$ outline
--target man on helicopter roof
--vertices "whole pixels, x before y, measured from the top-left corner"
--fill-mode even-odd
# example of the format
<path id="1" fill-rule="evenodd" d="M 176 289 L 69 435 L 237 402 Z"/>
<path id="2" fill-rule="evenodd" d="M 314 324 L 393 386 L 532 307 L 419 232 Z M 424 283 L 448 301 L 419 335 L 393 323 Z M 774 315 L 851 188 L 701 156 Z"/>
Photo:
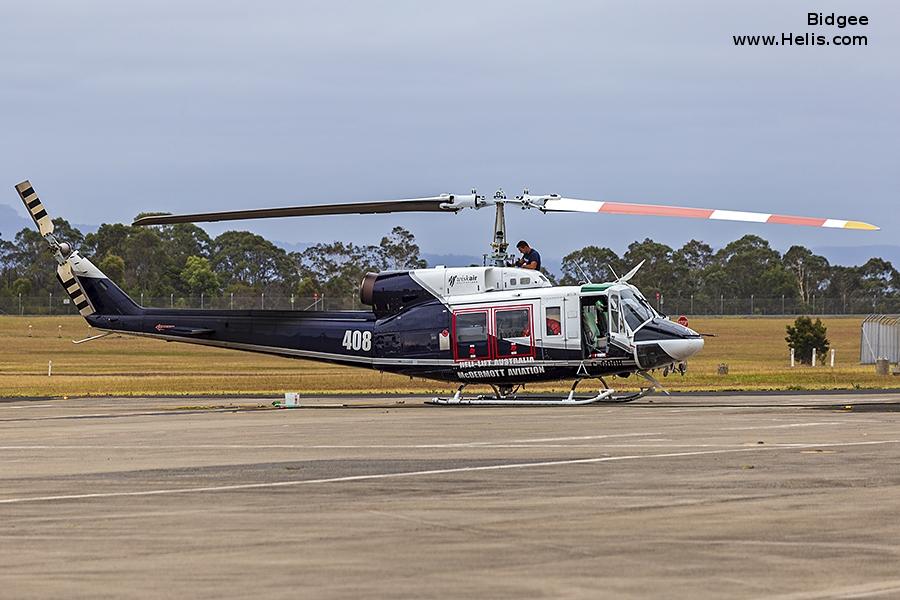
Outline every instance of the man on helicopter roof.
<path id="1" fill-rule="evenodd" d="M 516 262 L 516 266 L 527 269 L 540 271 L 541 267 L 541 258 L 539 253 L 534 249 L 524 240 L 520 240 L 517 244 L 517 249 L 524 255 Z"/>

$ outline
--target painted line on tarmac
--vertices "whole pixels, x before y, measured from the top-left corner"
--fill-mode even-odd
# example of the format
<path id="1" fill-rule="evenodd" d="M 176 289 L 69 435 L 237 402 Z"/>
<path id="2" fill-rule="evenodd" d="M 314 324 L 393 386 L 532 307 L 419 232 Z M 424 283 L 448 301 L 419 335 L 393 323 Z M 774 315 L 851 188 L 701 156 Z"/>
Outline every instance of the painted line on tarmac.
<path id="1" fill-rule="evenodd" d="M 637 455 L 611 456 L 578 459 L 500 464 L 425 470 L 312 479 L 183 488 L 175 488 L 134 491 L 90 493 L 26 497 L 0 499 L 0 504 L 18 504 L 73 500 L 138 497 L 282 488 L 318 484 L 341 483 L 464 473 L 511 470 L 638 460 L 645 459 L 658 459 L 782 450 L 789 449 L 864 446 L 898 444 L 900 439 L 889 440 L 837 443 L 757 446 L 741 448 Z"/>
<path id="2" fill-rule="evenodd" d="M 776 595 L 768 595 L 761 597 L 770 600 L 810 600 L 833 599 L 870 598 L 883 597 L 887 596 L 896 598 L 900 589 L 900 580 L 894 579 L 843 587 L 835 587 L 809 591 L 805 591 Z"/>
<path id="3" fill-rule="evenodd" d="M 807 422 L 773 425 L 753 426 L 721 428 L 720 431 L 737 431 L 769 429 L 779 429 L 790 428 L 807 427 L 831 425 L 842 425 L 846 424 L 845 422 L 833 421 L 827 422 L 817 422 L 805 423 Z"/>
<path id="4" fill-rule="evenodd" d="M 144 444 L 112 445 L 97 444 L 85 445 L 8 445 L 0 446 L 0 451 L 9 450 L 72 450 L 89 449 L 112 450 L 141 450 L 145 451 L 157 449 L 164 450 L 201 449 L 432 449 L 498 447 L 553 447 L 544 442 L 569 441 L 580 441 L 660 435 L 659 433 L 645 432 L 636 433 L 608 434 L 598 435 L 492 441 L 480 441 L 433 444 L 320 444 L 316 445 L 296 444 L 206 444 L 158 445 L 151 442 Z M 559 447 L 573 447 L 575 446 L 566 444 Z M 691 443 L 690 447 L 696 447 Z"/>

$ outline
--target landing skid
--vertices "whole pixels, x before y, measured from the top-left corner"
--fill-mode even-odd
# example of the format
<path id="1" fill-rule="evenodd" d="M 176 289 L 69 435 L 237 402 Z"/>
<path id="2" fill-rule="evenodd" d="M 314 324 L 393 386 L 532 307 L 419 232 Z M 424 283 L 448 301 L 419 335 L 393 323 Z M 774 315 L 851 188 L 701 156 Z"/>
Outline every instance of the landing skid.
<path id="1" fill-rule="evenodd" d="M 575 396 L 575 390 L 581 380 L 576 380 L 573 384 L 568 395 L 563 398 L 549 396 L 531 395 L 524 397 L 519 397 L 509 388 L 504 389 L 494 386 L 495 395 L 481 395 L 469 398 L 462 396 L 462 391 L 468 384 L 461 384 L 454 395 L 448 398 L 436 397 L 425 402 L 434 405 L 470 405 L 493 406 L 577 406 L 593 404 L 609 404 L 630 402 L 638 399 L 654 391 L 655 387 L 643 388 L 638 392 L 620 396 L 616 395 L 615 390 L 608 387 L 605 382 L 601 379 L 604 386 L 596 395 L 588 397 L 582 396 Z"/>

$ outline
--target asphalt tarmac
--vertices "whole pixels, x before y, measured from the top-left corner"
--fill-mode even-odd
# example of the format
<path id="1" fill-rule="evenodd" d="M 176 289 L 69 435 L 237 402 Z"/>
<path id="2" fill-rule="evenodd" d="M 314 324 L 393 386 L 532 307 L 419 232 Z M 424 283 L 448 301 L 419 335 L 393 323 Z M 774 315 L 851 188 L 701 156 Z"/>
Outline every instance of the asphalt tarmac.
<path id="1" fill-rule="evenodd" d="M 655 397 L 629 405 L 565 408 L 429 407 L 419 399 L 324 398 L 307 400 L 312 408 L 272 409 L 266 400 L 138 399 L 0 400 L 0 597 L 190 598 L 601 598 L 896 598 L 900 590 L 900 394 Z"/>

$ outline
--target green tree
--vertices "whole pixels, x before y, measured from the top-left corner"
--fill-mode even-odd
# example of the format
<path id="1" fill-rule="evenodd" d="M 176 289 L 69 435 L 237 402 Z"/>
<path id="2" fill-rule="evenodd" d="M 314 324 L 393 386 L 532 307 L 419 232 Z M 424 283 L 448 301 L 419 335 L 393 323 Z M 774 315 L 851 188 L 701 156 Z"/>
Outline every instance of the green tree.
<path id="1" fill-rule="evenodd" d="M 718 269 L 712 269 L 721 294 L 738 298 L 748 298 L 752 295 L 763 297 L 776 297 L 783 294 L 793 298 L 796 294 L 796 287 L 782 262 L 780 253 L 771 247 L 767 241 L 755 235 L 747 235 L 730 243 L 716 253 L 715 262 Z"/>
<path id="2" fill-rule="evenodd" d="M 295 266 L 285 251 L 259 235 L 244 231 L 229 231 L 220 235 L 213 241 L 211 263 L 214 270 L 227 287 L 237 283 L 259 292 L 266 291 L 282 284 L 289 290 L 298 278 Z"/>
<path id="3" fill-rule="evenodd" d="M 208 259 L 198 256 L 190 256 L 186 259 L 186 263 L 180 274 L 180 278 L 190 293 L 196 295 L 201 294 L 214 294 L 218 292 L 220 286 L 218 277 L 212 269 Z"/>
<path id="4" fill-rule="evenodd" d="M 14 281 L 11 287 L 13 294 L 17 296 L 21 294 L 23 296 L 27 296 L 31 293 L 32 289 L 32 284 L 31 280 L 24 277 L 20 277 Z"/>
<path id="5" fill-rule="evenodd" d="M 669 297 L 678 298 L 688 298 L 692 295 L 703 297 L 712 297 L 711 292 L 706 289 L 706 279 L 710 266 L 713 261 L 713 251 L 709 245 L 697 240 L 691 240 L 672 253 L 673 286 L 668 293 Z"/>
<path id="6" fill-rule="evenodd" d="M 817 318 L 814 323 L 808 316 L 799 316 L 792 325 L 786 326 L 786 340 L 788 347 L 794 349 L 796 359 L 805 364 L 811 364 L 812 352 L 816 351 L 820 363 L 824 360 L 829 348 L 829 342 L 826 336 L 827 332 L 824 324 Z"/>
<path id="7" fill-rule="evenodd" d="M 893 294 L 900 290 L 900 276 L 897 271 L 890 262 L 880 258 L 871 258 L 859 268 L 859 272 L 866 295 L 882 295 L 884 296 Z"/>
<path id="8" fill-rule="evenodd" d="M 0 293 L 7 291 L 11 286 L 17 275 L 15 268 L 14 256 L 16 249 L 15 243 L 6 240 L 0 239 Z"/>
<path id="9" fill-rule="evenodd" d="M 297 263 L 304 290 L 312 289 L 319 293 L 332 297 L 350 297 L 355 294 L 362 279 L 366 273 L 380 271 L 384 265 L 379 248 L 374 246 L 359 246 L 351 243 L 336 242 L 327 244 L 317 244 L 294 256 Z"/>
<path id="10" fill-rule="evenodd" d="M 56 292 L 59 286 L 56 280 L 56 270 L 57 264 L 48 247 L 46 240 L 40 235 L 36 229 L 25 228 L 16 235 L 14 249 L 8 258 L 17 277 L 27 277 L 32 283 L 32 293 L 43 295 L 51 291 Z M 72 226 L 64 219 L 58 218 L 53 219 L 56 237 L 60 241 L 69 243 L 74 248 L 79 248 L 84 238 L 80 231 Z"/>
<path id="11" fill-rule="evenodd" d="M 576 285 L 584 282 L 585 275 L 591 283 L 599 283 L 615 280 L 614 270 L 620 275 L 624 274 L 621 270 L 621 261 L 616 253 L 609 248 L 591 245 L 569 253 L 563 259 L 561 265 L 562 276 L 560 280 L 560 285 Z"/>
<path id="12" fill-rule="evenodd" d="M 415 237 L 411 232 L 400 226 L 395 226 L 389 235 L 382 238 L 377 253 L 380 260 L 380 266 L 382 270 L 403 270 L 424 268 L 428 265 L 425 260 L 420 258 L 420 248 L 415 242 Z"/>
<path id="13" fill-rule="evenodd" d="M 120 256 L 110 252 L 106 254 L 100 262 L 98 266 L 103 273 L 110 279 L 115 282 L 120 283 L 124 281 L 125 271 L 125 264 L 124 259 Z"/>
<path id="14" fill-rule="evenodd" d="M 830 269 L 828 261 L 823 257 L 815 254 L 810 250 L 802 246 L 794 245 L 782 256 L 782 262 L 793 276 L 799 298 L 805 303 L 809 303 L 813 294 L 819 294 L 827 288 Z"/>
<path id="15" fill-rule="evenodd" d="M 641 242 L 634 242 L 630 244 L 623 258 L 624 268 L 630 269 L 645 261 L 643 265 L 630 282 L 641 290 L 648 297 L 653 297 L 657 294 L 666 295 L 675 289 L 674 264 L 672 258 L 673 250 L 668 246 L 646 238 Z"/>
<path id="16" fill-rule="evenodd" d="M 129 237 L 137 228 L 118 223 L 113 224 L 102 224 L 95 233 L 90 233 L 85 236 L 83 245 L 80 251 L 83 255 L 95 259 L 99 259 L 111 253 L 121 256 L 124 251 L 125 244 Z"/>
<path id="17" fill-rule="evenodd" d="M 168 296 L 175 288 L 171 260 L 167 253 L 166 245 L 157 232 L 150 228 L 132 228 L 123 245 L 122 254 L 126 267 L 125 276 L 126 290 L 133 294 L 144 293 L 152 297 Z"/>

